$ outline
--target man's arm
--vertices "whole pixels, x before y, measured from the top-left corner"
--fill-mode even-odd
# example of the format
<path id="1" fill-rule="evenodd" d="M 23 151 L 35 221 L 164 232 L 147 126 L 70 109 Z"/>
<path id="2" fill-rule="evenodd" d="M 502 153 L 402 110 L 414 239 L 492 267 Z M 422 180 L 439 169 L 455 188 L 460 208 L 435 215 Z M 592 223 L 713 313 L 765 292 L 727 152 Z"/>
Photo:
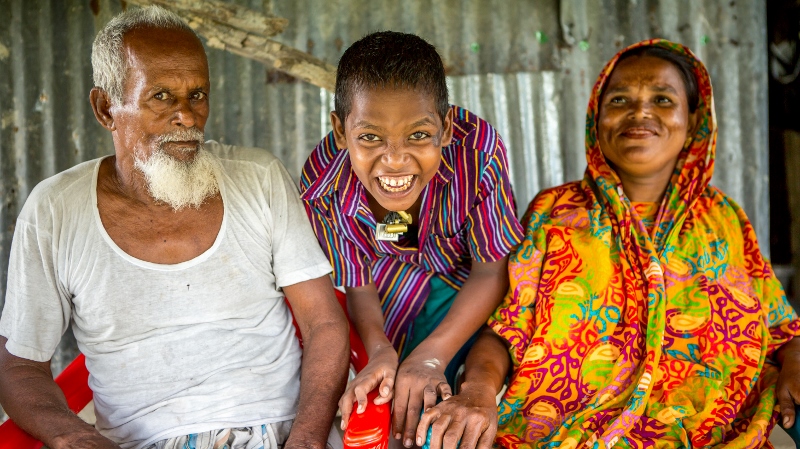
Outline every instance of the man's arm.
<path id="1" fill-rule="evenodd" d="M 328 275 L 282 288 L 292 308 L 293 313 L 303 339 L 303 361 L 301 371 L 300 395 L 297 413 L 286 448 L 294 448 L 298 447 L 324 449 L 326 444 L 336 410 L 338 400 L 344 389 L 349 362 L 348 325 L 344 314 L 336 299 L 330 279 Z"/>
<path id="2" fill-rule="evenodd" d="M 45 362 L 37 362 L 14 356 L 6 348 L 6 337 L 0 337 L 0 403 L 9 416 L 17 425 L 52 449 L 119 449 L 119 446 L 99 434 L 94 427 L 85 422 L 71 411 L 61 390 L 53 379 L 49 361 Z"/>

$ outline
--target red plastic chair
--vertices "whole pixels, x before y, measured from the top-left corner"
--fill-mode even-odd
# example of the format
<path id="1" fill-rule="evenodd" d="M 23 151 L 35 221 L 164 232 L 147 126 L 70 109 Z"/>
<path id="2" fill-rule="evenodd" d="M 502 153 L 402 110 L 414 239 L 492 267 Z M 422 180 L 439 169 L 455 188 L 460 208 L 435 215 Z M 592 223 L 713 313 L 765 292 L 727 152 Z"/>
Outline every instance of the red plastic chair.
<path id="1" fill-rule="evenodd" d="M 371 398 L 366 411 L 361 415 L 354 414 L 344 436 L 344 444 L 346 449 L 386 449 L 388 441 L 390 409 L 388 404 L 377 406 L 372 403 Z M 81 354 L 54 380 L 63 391 L 70 409 L 77 413 L 86 407 L 93 398 L 93 394 L 88 385 L 88 379 L 89 373 L 85 365 L 85 357 Z M 40 449 L 44 444 L 30 436 L 9 419 L 0 426 L 0 449 Z M 363 344 L 354 328 L 350 326 L 349 336 L 351 352 L 350 359 L 356 371 L 363 369 L 368 359 Z M 345 295 L 337 291 L 337 298 L 346 312 L 347 309 Z"/>

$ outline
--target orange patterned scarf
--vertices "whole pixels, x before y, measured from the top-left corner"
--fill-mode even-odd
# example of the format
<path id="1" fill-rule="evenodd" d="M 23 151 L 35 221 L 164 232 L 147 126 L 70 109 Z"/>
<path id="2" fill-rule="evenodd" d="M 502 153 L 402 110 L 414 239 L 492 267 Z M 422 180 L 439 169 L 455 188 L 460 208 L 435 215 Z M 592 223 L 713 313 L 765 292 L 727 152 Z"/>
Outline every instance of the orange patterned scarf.
<path id="1" fill-rule="evenodd" d="M 768 263 L 760 253 L 753 228 L 741 208 L 709 183 L 714 167 L 716 128 L 711 82 L 704 66 L 686 47 L 663 40 L 650 40 L 628 47 L 609 62 L 598 77 L 587 112 L 586 147 L 588 165 L 584 179 L 541 192 L 530 205 L 523 222 L 527 236 L 509 262 L 511 290 L 488 324 L 509 343 L 514 368 L 509 387 L 500 405 L 497 444 L 506 448 L 541 447 L 691 447 L 695 446 L 762 447 L 776 421 L 774 389 L 779 369 L 770 358 L 778 347 L 800 332 L 800 325 Z M 619 178 L 606 161 L 598 144 L 596 127 L 602 91 L 621 54 L 643 46 L 661 46 L 691 58 L 699 89 L 699 129 L 680 155 L 673 176 L 652 223 L 652 233 L 624 193 Z"/>

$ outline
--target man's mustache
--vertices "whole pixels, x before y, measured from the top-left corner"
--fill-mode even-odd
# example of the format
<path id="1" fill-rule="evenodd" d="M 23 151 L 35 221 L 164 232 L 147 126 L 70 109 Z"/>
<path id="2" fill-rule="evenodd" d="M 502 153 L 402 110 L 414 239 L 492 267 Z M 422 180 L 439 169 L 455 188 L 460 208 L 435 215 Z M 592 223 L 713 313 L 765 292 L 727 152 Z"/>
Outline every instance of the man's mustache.
<path id="1" fill-rule="evenodd" d="M 159 136 L 156 144 L 161 145 L 168 142 L 188 142 L 195 141 L 201 144 L 204 142 L 204 132 L 195 127 L 185 128 L 179 129 L 165 133 Z"/>

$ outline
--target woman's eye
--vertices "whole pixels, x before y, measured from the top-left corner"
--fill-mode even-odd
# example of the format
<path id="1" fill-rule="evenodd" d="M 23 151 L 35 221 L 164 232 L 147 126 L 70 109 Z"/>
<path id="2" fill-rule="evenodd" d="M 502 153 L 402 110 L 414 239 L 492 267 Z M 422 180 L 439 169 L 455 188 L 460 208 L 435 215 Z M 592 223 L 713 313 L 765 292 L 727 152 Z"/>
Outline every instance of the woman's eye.
<path id="1" fill-rule="evenodd" d="M 358 137 L 361 140 L 372 142 L 378 141 L 380 140 L 378 136 L 373 134 L 363 134 Z"/>
<path id="2" fill-rule="evenodd" d="M 614 104 L 623 104 L 626 102 L 626 98 L 624 97 L 618 96 L 616 97 L 612 97 L 609 101 L 609 103 Z"/>
<path id="3" fill-rule="evenodd" d="M 430 136 L 428 133 L 419 131 L 412 134 L 411 133 L 410 139 L 413 140 L 420 140 Z"/>
<path id="4" fill-rule="evenodd" d="M 661 104 L 667 104 L 672 103 L 671 99 L 667 97 L 657 97 L 655 100 L 656 103 Z"/>

